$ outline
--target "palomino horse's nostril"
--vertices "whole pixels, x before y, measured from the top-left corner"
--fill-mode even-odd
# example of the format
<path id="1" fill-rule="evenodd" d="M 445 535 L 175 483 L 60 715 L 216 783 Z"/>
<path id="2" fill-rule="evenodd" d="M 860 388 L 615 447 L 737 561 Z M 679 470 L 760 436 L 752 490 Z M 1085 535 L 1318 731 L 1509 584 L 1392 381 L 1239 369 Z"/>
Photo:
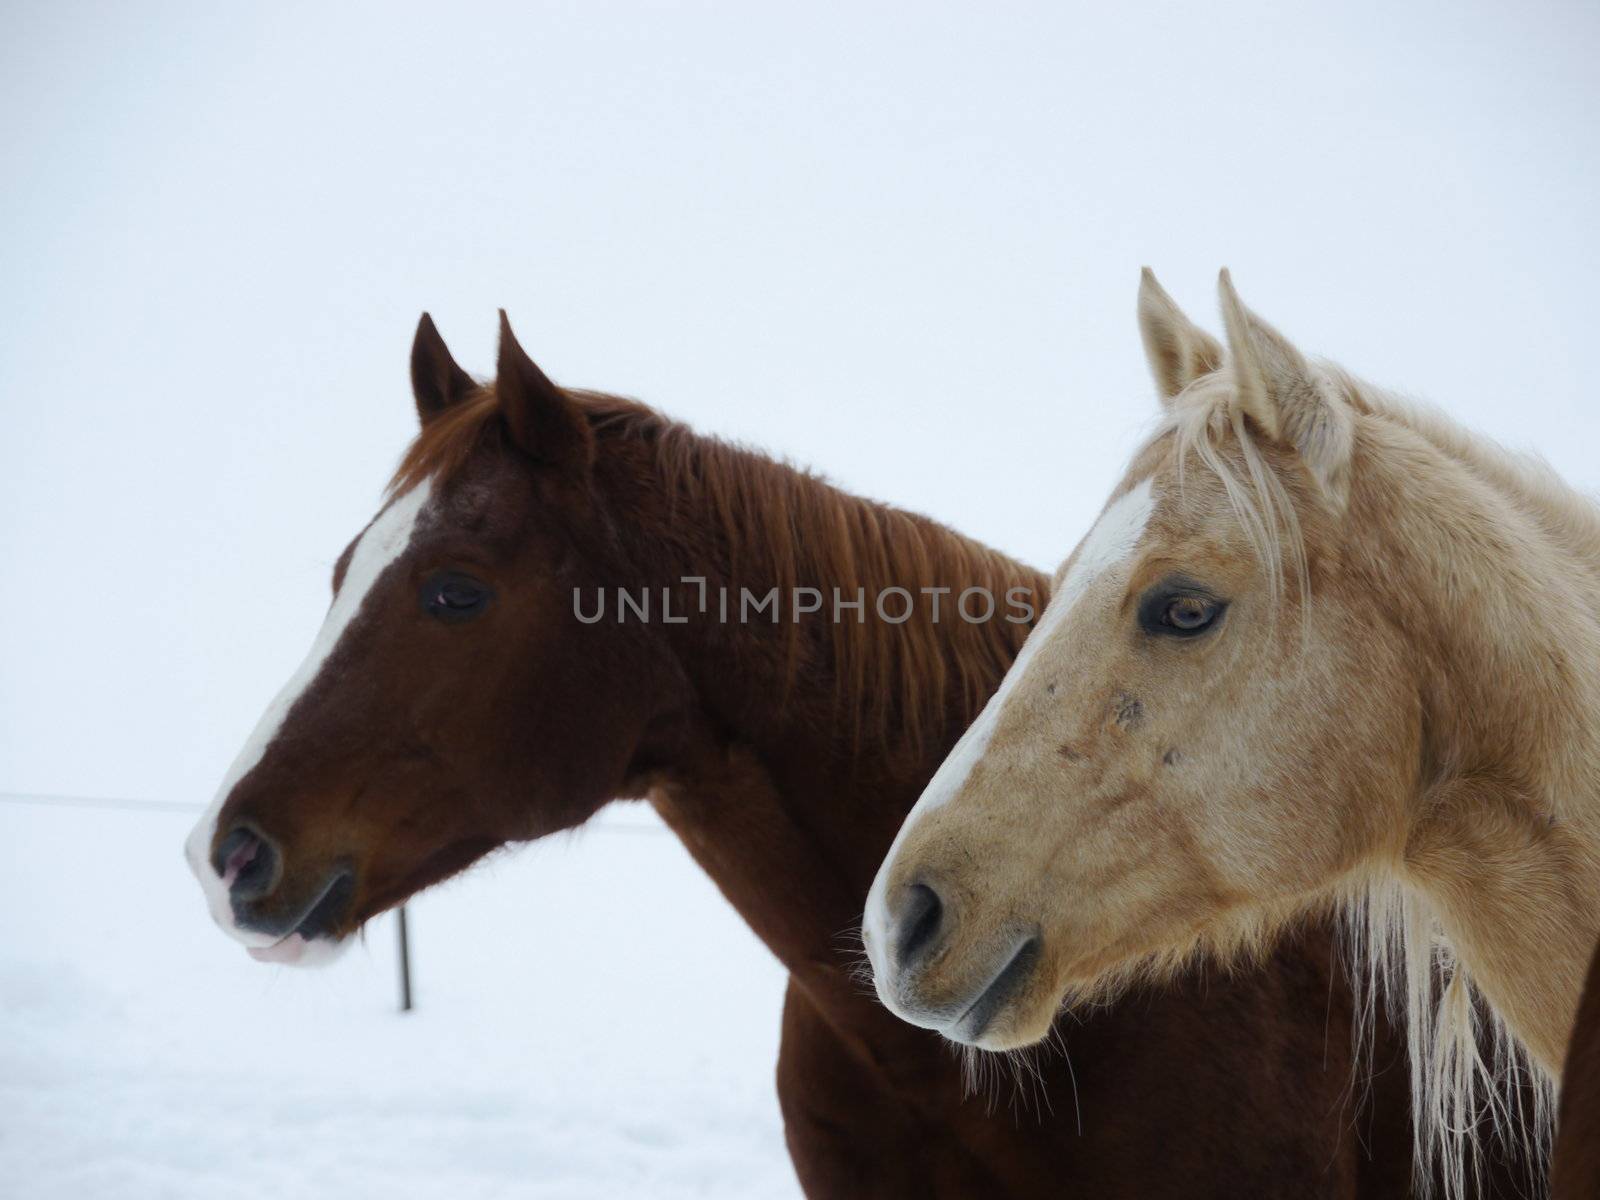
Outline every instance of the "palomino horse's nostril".
<path id="1" fill-rule="evenodd" d="M 212 857 L 212 865 L 235 901 L 257 899 L 271 891 L 277 882 L 279 855 L 271 842 L 247 828 L 238 827 L 228 834 L 217 847 Z"/>
<path id="2" fill-rule="evenodd" d="M 908 888 L 895 923 L 894 950 L 897 962 L 902 968 L 907 967 L 933 947 L 943 923 L 943 903 L 935 890 L 924 884 L 914 884 Z"/>

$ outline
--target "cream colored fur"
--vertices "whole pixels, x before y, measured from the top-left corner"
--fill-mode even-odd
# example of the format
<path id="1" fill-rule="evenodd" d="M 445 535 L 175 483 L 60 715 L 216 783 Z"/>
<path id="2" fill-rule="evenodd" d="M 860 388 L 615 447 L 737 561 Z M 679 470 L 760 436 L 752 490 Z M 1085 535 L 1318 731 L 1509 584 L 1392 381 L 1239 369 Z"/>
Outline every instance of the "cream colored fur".
<path id="1" fill-rule="evenodd" d="M 1117 495 L 1150 479 L 1157 505 L 1132 555 L 1096 579 L 1009 688 L 984 752 L 958 792 L 903 833 L 874 890 L 890 896 L 908 880 L 936 880 L 955 925 L 938 959 L 914 981 L 919 1007 L 957 1006 L 992 970 L 995 948 L 1029 925 L 1042 932 L 1041 965 L 978 1044 L 1004 1050 L 1042 1038 L 1059 1006 L 1208 954 L 1258 951 L 1285 923 L 1330 910 L 1347 916 L 1353 961 L 1377 1002 L 1391 1003 L 1409 1028 L 1418 1127 L 1444 1156 L 1452 1193 L 1463 1189 L 1475 1140 L 1493 1126 L 1542 1133 L 1600 917 L 1600 512 L 1538 462 L 1509 454 L 1431 410 L 1399 402 L 1305 356 L 1241 304 L 1225 271 L 1220 286 L 1227 352 L 1193 326 L 1147 273 L 1139 304 L 1142 335 L 1166 410 L 1159 432 L 1137 453 Z M 1219 627 L 1193 640 L 1150 635 L 1136 621 L 1140 598 L 1184 579 L 1228 601 Z M 1530 1068 L 1537 1083 L 1520 1113 L 1488 1087 Z"/>

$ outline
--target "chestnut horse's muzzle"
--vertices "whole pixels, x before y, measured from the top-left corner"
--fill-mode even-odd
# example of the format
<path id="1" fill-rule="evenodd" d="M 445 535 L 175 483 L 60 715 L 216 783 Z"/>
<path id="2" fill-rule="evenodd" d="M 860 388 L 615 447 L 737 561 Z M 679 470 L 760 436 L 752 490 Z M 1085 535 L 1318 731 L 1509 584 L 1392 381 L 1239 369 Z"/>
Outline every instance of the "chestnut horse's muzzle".
<path id="1" fill-rule="evenodd" d="M 282 856 L 272 841 L 241 825 L 222 840 L 211 855 L 211 865 L 226 886 L 237 917 L 240 906 L 267 895 L 277 886 L 281 876 Z"/>
<path id="2" fill-rule="evenodd" d="M 356 892 L 354 869 L 342 862 L 313 876 L 287 871 L 286 855 L 275 840 L 249 824 L 240 824 L 223 837 L 204 861 L 190 860 L 213 899 L 212 912 L 221 927 L 246 945 L 253 958 L 287 964 L 331 959 L 340 929 L 347 920 Z"/>

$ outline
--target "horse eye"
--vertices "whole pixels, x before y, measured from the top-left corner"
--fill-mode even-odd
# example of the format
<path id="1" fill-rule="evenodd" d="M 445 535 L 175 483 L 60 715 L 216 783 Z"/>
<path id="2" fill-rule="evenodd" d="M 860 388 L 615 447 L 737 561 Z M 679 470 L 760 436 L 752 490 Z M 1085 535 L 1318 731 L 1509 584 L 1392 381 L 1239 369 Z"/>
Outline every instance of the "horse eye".
<path id="1" fill-rule="evenodd" d="M 1164 614 L 1165 623 L 1173 628 L 1186 632 L 1193 632 L 1203 628 L 1214 619 L 1215 611 L 1214 605 L 1197 597 L 1189 596 L 1176 597 L 1168 604 Z"/>
<path id="2" fill-rule="evenodd" d="M 1179 637 L 1192 637 L 1203 633 L 1213 627 L 1226 608 L 1226 604 L 1201 593 L 1160 588 L 1147 595 L 1140 606 L 1139 615 L 1140 623 L 1147 633 Z"/>
<path id="3" fill-rule="evenodd" d="M 460 572 L 440 572 L 423 584 L 420 594 L 421 607 L 429 614 L 441 620 L 453 622 L 467 620 L 479 614 L 487 607 L 492 594 L 487 585 Z"/>

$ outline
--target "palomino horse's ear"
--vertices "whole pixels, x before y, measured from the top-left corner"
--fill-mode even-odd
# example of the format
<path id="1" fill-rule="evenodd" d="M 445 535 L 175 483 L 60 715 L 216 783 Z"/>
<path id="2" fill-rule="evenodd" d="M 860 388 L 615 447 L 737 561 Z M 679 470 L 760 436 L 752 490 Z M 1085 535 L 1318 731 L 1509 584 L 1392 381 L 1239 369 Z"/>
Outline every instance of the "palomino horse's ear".
<path id="1" fill-rule="evenodd" d="M 1348 404 L 1336 394 L 1325 375 L 1308 361 L 1283 335 L 1244 306 L 1233 286 L 1229 272 L 1223 268 L 1218 282 L 1230 356 L 1240 405 L 1244 413 L 1266 437 L 1294 450 L 1335 507 L 1342 508 L 1347 497 L 1354 435 L 1354 415 Z"/>
<path id="2" fill-rule="evenodd" d="M 503 308 L 500 312 L 500 337 L 496 389 L 501 414 L 514 442 L 529 456 L 542 463 L 586 469 L 592 462 L 594 454 L 593 434 L 580 406 L 548 378 L 519 345 Z"/>
<path id="3" fill-rule="evenodd" d="M 1222 348 L 1216 340 L 1192 323 L 1160 285 L 1149 267 L 1144 267 L 1142 273 L 1138 302 L 1139 326 L 1148 361 L 1163 403 L 1168 402 L 1196 379 L 1219 369 L 1223 360 Z"/>
<path id="4" fill-rule="evenodd" d="M 412 346 L 410 369 L 415 402 L 420 420 L 425 424 L 477 388 L 476 382 L 455 362 L 429 314 L 424 312 L 420 319 Z"/>

